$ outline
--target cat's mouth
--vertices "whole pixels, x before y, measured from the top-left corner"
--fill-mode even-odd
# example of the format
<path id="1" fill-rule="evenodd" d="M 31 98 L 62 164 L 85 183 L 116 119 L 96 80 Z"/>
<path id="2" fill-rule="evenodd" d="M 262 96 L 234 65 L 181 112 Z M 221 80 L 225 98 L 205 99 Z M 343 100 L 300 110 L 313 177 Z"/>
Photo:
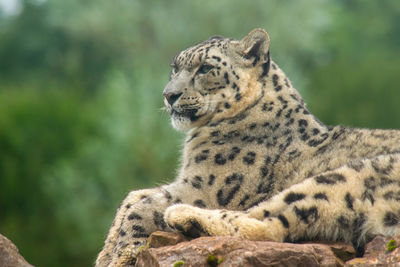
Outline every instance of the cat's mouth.
<path id="1" fill-rule="evenodd" d="M 191 122 L 198 120 L 201 116 L 202 115 L 198 116 L 196 114 L 198 111 L 198 109 L 187 109 L 179 112 L 173 109 L 171 109 L 171 115 L 174 119 L 177 118 L 186 118 L 190 119 Z"/>

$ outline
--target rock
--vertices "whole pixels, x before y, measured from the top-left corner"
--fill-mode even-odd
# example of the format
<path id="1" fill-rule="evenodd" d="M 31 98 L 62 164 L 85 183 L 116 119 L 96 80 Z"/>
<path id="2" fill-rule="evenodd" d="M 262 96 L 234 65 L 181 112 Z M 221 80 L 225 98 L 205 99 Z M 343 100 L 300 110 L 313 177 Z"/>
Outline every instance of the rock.
<path id="1" fill-rule="evenodd" d="M 148 240 L 146 247 L 153 248 L 157 248 L 161 247 L 174 245 L 184 241 L 188 241 L 188 239 L 183 235 L 179 233 L 165 232 L 157 231 L 153 233 L 152 233 Z"/>
<path id="2" fill-rule="evenodd" d="M 0 266 L 3 267 L 34 267 L 28 263 L 19 253 L 18 248 L 8 239 L 2 235 L 0 233 Z"/>
<path id="3" fill-rule="evenodd" d="M 334 266 L 343 266 L 345 260 L 354 257 L 354 249 L 349 245 L 337 243 L 333 244 L 312 243 L 306 244 L 300 244 L 282 243 L 258 241 L 252 241 L 231 237 L 202 237 L 193 240 L 158 248 L 152 247 L 151 243 L 160 244 L 156 240 L 161 239 L 168 244 L 173 244 L 179 240 L 184 240 L 183 236 L 172 233 L 167 233 L 157 232 L 151 236 L 150 240 L 154 240 L 144 248 L 140 252 L 135 266 L 172 266 L 176 267 L 183 266 L 217 266 L 221 267 L 228 266 Z M 170 243 L 165 241 L 171 239 Z"/>
<path id="4" fill-rule="evenodd" d="M 391 237 L 377 236 L 370 242 L 366 245 L 366 249 L 363 258 L 355 258 L 347 262 L 346 261 L 346 266 L 358 267 L 371 266 L 400 266 L 400 249 L 398 248 L 400 245 L 400 235 L 395 235 L 397 236 Z"/>

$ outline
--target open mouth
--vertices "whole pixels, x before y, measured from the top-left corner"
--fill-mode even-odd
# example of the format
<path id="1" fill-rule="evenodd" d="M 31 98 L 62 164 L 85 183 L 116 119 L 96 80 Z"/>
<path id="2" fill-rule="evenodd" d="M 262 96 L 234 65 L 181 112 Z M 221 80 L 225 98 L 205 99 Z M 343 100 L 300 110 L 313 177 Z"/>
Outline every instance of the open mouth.
<path id="1" fill-rule="evenodd" d="M 202 116 L 196 116 L 195 114 L 197 113 L 198 109 L 188 109 L 181 112 L 175 111 L 177 110 L 172 109 L 172 111 L 171 116 L 184 117 L 189 118 L 192 122 L 195 121 L 201 117 Z"/>

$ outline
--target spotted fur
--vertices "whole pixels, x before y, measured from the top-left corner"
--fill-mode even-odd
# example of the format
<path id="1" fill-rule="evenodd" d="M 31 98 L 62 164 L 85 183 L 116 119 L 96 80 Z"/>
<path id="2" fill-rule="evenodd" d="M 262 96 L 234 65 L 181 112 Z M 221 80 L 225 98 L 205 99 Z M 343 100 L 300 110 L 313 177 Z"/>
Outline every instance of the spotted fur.
<path id="1" fill-rule="evenodd" d="M 342 240 L 353 243 L 361 255 L 365 243 L 376 234 L 391 235 L 399 232 L 400 222 L 400 131 L 356 129 L 339 126 L 327 127 L 309 112 L 302 98 L 279 67 L 270 59 L 269 40 L 268 34 L 263 29 L 255 29 L 240 41 L 218 37 L 214 37 L 179 53 L 173 60 L 171 78 L 164 91 L 166 109 L 170 113 L 173 126 L 179 130 L 187 131 L 180 170 L 174 183 L 160 187 L 131 192 L 119 208 L 103 249 L 96 262 L 97 266 L 117 266 L 121 264 L 134 263 L 136 254 L 151 233 L 157 230 L 180 231 L 189 236 L 212 235 L 236 236 L 254 240 L 265 240 L 295 242 L 301 240 Z"/>

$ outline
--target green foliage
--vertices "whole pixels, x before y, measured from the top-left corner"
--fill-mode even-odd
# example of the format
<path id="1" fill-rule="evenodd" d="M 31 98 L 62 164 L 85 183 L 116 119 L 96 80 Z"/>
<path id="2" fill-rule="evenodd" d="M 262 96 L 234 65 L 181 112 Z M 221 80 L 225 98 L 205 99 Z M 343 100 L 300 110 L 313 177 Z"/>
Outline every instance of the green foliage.
<path id="1" fill-rule="evenodd" d="M 397 248 L 398 248 L 398 245 L 397 245 L 395 240 L 390 240 L 387 244 L 387 251 L 390 252 L 391 252 Z"/>
<path id="2" fill-rule="evenodd" d="M 398 108 L 399 90 L 397 77 L 398 73 L 400 45 L 399 29 L 400 17 L 397 15 L 400 9 L 400 1 L 368 1 L 354 0 L 352 1 L 343 1 L 343 4 L 337 7 L 336 12 L 340 19 L 331 26 L 329 30 L 323 34 L 326 40 L 324 55 L 320 57 L 321 62 L 310 69 L 310 76 L 306 91 L 310 106 L 312 111 L 327 123 L 332 124 L 338 123 L 361 127 L 400 128 L 400 112 Z"/>
<path id="3" fill-rule="evenodd" d="M 56 223 L 58 219 L 55 215 L 53 202 L 45 190 L 45 186 L 48 182 L 47 173 L 57 161 L 73 159 L 82 143 L 97 132 L 93 114 L 88 106 L 81 107 L 81 102 L 75 94 L 66 91 L 40 90 L 33 88 L 19 88 L 17 89 L 0 91 L 0 143 L 0 207 L 1 213 L 0 232 L 6 235 L 19 245 L 21 251 L 27 250 L 29 256 L 29 249 L 40 247 L 49 253 L 50 257 L 58 254 L 58 244 L 63 237 L 63 225 Z M 83 113 L 79 116 L 72 112 L 76 108 Z"/>
<path id="4" fill-rule="evenodd" d="M 174 261 L 173 267 L 180 267 L 184 265 L 184 262 L 182 261 L 176 261 L 175 263 Z"/>
<path id="5" fill-rule="evenodd" d="M 92 264 L 102 245 L 118 204 L 130 190 L 153 186 L 173 180 L 183 137 L 170 128 L 168 115 L 162 111 L 162 89 L 168 79 L 168 63 L 177 51 L 216 34 L 241 39 L 251 28 L 262 27 L 270 32 L 272 58 L 287 72 L 293 83 L 304 95 L 312 111 L 323 121 L 330 124 L 346 124 L 354 126 L 400 128 L 398 101 L 400 95 L 396 79 L 400 62 L 399 1 L 349 0 L 345 1 L 295 0 L 245 1 L 236 0 L 204 1 L 154 0 L 149 1 L 67 0 L 38 1 L 32 0 L 21 0 L 22 10 L 20 14 L 9 16 L 0 10 L 0 232 L 14 241 L 28 261 L 37 266 L 87 266 Z"/>
<path id="6" fill-rule="evenodd" d="M 223 259 L 219 258 L 217 258 L 214 254 L 210 254 L 207 258 L 207 265 L 211 267 L 216 267 L 223 262 Z"/>

